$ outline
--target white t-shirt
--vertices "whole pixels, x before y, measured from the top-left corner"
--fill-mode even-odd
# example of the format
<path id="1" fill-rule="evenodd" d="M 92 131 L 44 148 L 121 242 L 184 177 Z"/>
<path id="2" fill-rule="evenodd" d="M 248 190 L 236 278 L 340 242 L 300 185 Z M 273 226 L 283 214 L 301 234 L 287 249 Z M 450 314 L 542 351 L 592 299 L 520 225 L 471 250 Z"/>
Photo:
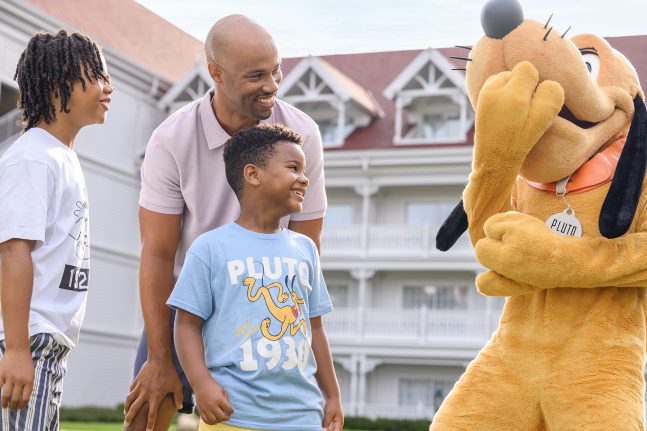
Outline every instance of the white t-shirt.
<path id="1" fill-rule="evenodd" d="M 84 177 L 76 153 L 43 129 L 33 128 L 23 134 L 7 151 L 0 160 L 0 243 L 15 238 L 37 241 L 31 254 L 34 268 L 34 279 L 29 318 L 29 336 L 39 333 L 50 333 L 60 343 L 71 348 L 76 344 L 85 311 L 89 273 L 89 209 Z M 0 339 L 5 340 L 4 327 L 0 320 Z"/>

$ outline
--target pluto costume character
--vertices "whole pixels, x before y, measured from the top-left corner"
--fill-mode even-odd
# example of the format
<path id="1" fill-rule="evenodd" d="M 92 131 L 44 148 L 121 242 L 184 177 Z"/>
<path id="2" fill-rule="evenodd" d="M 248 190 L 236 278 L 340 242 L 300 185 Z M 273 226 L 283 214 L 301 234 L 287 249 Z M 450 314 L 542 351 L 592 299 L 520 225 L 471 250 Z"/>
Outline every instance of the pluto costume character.
<path id="1" fill-rule="evenodd" d="M 646 344 L 647 234 L 647 194 L 642 193 L 647 155 L 647 114 L 636 72 L 623 55 L 611 48 L 605 40 L 592 35 L 578 35 L 569 40 L 546 24 L 524 19 L 520 5 L 514 0 L 490 0 L 482 11 L 482 22 L 486 35 L 472 48 L 466 74 L 469 97 L 476 111 L 473 169 L 462 200 L 441 229 L 436 241 L 439 249 L 448 249 L 467 227 L 479 261 L 490 270 L 475 279 L 480 293 L 507 297 L 499 327 L 490 340 L 467 369 L 433 419 L 431 431 L 635 431 L 644 430 L 644 367 Z"/>

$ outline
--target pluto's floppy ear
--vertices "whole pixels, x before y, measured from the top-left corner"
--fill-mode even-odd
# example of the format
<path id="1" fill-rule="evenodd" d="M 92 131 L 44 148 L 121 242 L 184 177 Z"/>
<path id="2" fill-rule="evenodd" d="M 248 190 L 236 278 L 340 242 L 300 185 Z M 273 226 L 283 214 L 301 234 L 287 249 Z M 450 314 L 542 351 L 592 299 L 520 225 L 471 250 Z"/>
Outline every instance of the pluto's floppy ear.
<path id="1" fill-rule="evenodd" d="M 637 95 L 634 100 L 635 111 L 626 142 L 623 149 L 610 187 L 601 209 L 599 221 L 599 230 L 604 237 L 612 239 L 625 234 L 628 230 L 633 220 L 640 197 L 647 164 L 647 109 L 643 100 Z"/>
<path id="2" fill-rule="evenodd" d="M 450 249 L 464 232 L 468 229 L 468 220 L 463 205 L 463 201 L 461 200 L 452 211 L 440 228 L 436 237 L 436 248 L 441 251 L 446 251 Z"/>

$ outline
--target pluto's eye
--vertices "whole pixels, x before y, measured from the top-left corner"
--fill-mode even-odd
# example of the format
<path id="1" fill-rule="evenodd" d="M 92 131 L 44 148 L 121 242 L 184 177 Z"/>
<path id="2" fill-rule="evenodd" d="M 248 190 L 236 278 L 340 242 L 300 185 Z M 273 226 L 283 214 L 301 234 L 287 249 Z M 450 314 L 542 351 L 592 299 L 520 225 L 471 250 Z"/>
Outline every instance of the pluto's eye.
<path id="1" fill-rule="evenodd" d="M 591 50 L 582 50 L 581 53 L 584 61 L 586 65 L 589 72 L 594 79 L 597 78 L 598 73 L 600 68 L 600 62 L 599 57 L 595 51 Z"/>

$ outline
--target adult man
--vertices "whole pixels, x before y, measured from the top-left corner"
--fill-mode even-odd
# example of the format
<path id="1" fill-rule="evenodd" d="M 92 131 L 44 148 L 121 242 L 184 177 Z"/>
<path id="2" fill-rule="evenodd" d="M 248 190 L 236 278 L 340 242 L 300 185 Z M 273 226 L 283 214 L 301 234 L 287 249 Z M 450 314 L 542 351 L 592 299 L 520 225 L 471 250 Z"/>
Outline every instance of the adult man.
<path id="1" fill-rule="evenodd" d="M 205 46 L 209 72 L 214 82 L 214 88 L 202 99 L 185 106 L 161 124 L 150 139 L 142 169 L 142 188 L 140 198 L 140 225 L 142 241 L 140 276 L 140 291 L 147 338 L 143 337 L 140 352 L 136 367 L 143 361 L 125 403 L 127 430 L 166 430 L 177 408 L 192 409 L 191 390 L 177 363 L 171 339 L 171 312 L 165 303 L 182 266 L 187 248 L 198 235 L 235 219 L 240 210 L 234 193 L 226 182 L 222 156 L 223 144 L 235 131 L 263 122 L 284 124 L 304 136 L 303 148 L 307 163 L 306 175 L 310 182 L 302 212 L 283 219 L 281 224 L 309 236 L 318 247 L 326 202 L 324 186 L 322 145 L 317 125 L 306 115 L 275 97 L 282 77 L 280 57 L 271 36 L 259 25 L 241 15 L 231 15 L 216 22 L 208 34 Z"/>

